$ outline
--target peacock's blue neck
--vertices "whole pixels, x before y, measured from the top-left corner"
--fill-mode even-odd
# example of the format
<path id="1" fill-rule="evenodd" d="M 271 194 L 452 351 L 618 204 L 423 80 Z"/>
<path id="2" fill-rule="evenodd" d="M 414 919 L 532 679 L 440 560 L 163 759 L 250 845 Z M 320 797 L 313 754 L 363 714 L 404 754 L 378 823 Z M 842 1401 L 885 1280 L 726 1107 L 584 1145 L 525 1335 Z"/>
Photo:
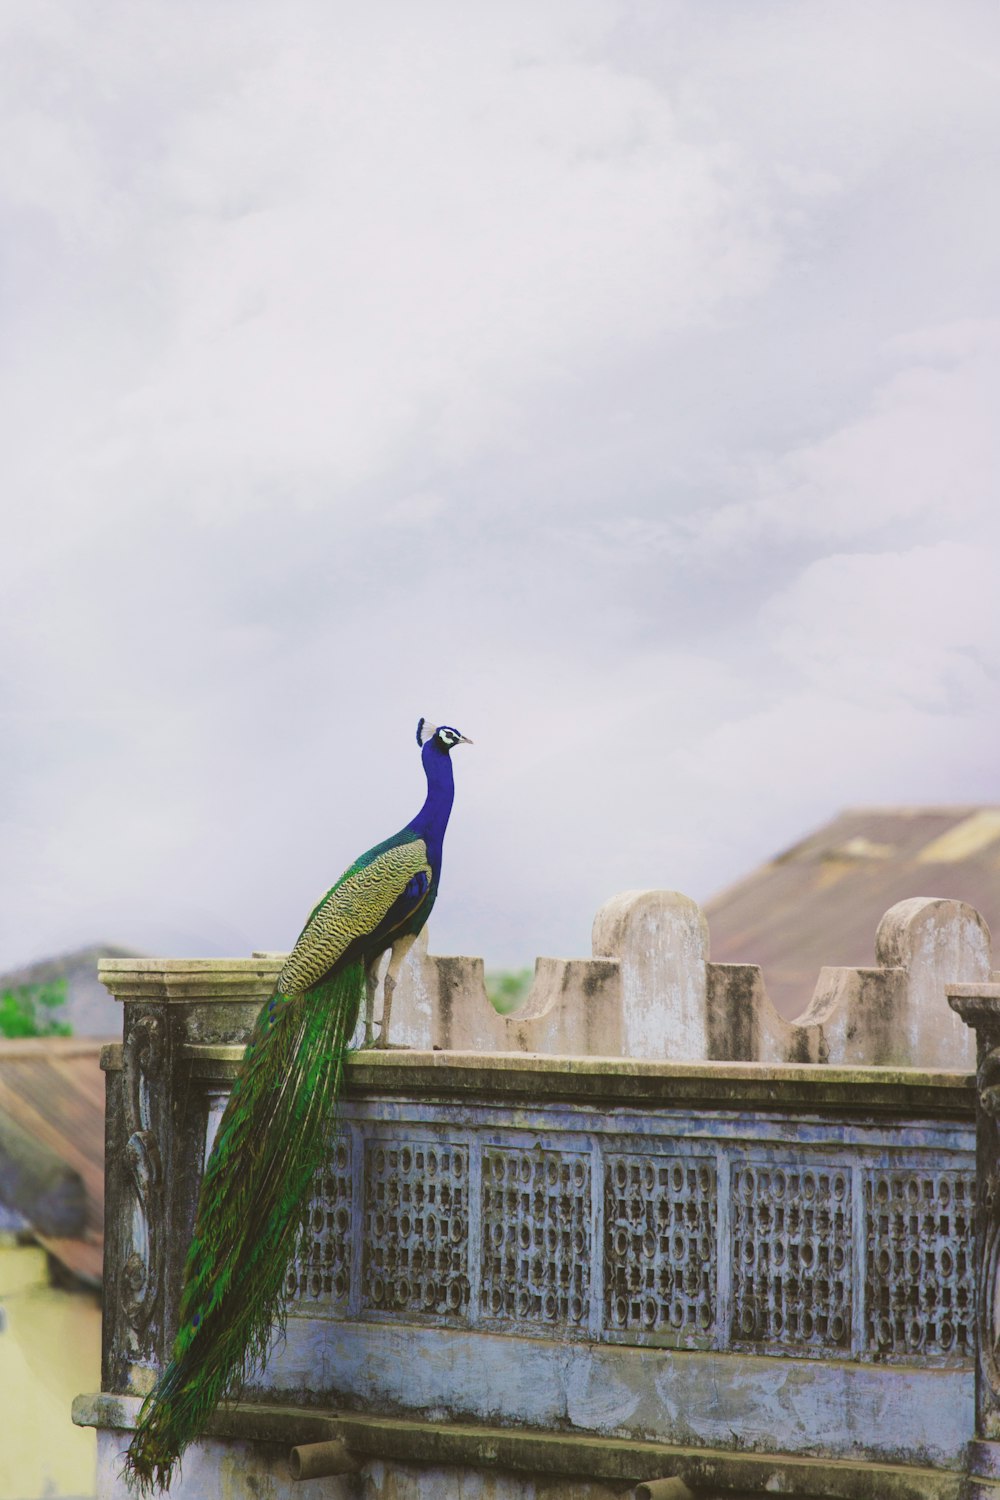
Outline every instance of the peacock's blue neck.
<path id="1" fill-rule="evenodd" d="M 427 781 L 427 795 L 421 810 L 408 826 L 424 840 L 432 866 L 436 872 L 440 863 L 443 841 L 454 799 L 454 778 L 450 755 L 432 740 L 423 748 L 422 759 Z"/>

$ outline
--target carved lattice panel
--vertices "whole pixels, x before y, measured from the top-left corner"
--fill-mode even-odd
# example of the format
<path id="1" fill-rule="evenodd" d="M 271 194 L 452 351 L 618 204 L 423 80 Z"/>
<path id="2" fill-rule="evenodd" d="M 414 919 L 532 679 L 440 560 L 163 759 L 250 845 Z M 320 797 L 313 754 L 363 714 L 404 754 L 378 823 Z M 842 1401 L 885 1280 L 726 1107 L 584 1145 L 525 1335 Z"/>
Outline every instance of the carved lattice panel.
<path id="1" fill-rule="evenodd" d="M 731 1178 L 732 1266 L 733 1307 L 732 1334 L 734 1344 L 766 1345 L 777 1351 L 850 1351 L 852 1330 L 852 1222 L 850 1173 L 843 1167 L 756 1164 L 734 1167 Z"/>
<path id="2" fill-rule="evenodd" d="M 974 1307 L 972 1238 L 975 1209 L 975 1177 L 971 1172 L 914 1170 L 876 1171 L 866 1175 L 864 1187 L 866 1226 L 866 1342 L 869 1353 L 967 1358 L 972 1356 Z"/>
<path id="3" fill-rule="evenodd" d="M 481 1309 L 486 1318 L 513 1319 L 530 1323 L 587 1326 L 589 1315 L 591 1242 L 591 1167 L 589 1153 L 508 1147 L 484 1149 L 482 1160 L 482 1270 Z"/>
<path id="4" fill-rule="evenodd" d="M 460 1316 L 467 1312 L 469 1300 L 468 1249 L 468 1147 L 434 1140 L 410 1141 L 368 1140 L 365 1150 L 362 1304 L 366 1310 Z"/>
<path id="5" fill-rule="evenodd" d="M 297 1255 L 289 1265 L 286 1280 L 286 1298 L 290 1303 L 306 1304 L 319 1301 L 346 1306 L 350 1290 L 352 1175 L 351 1170 L 351 1140 L 344 1134 L 335 1141 L 327 1164 L 316 1174 L 310 1204 Z"/>
<path id="6" fill-rule="evenodd" d="M 604 1188 L 605 1216 L 605 1323 L 613 1331 L 655 1333 L 683 1342 L 705 1339 L 713 1330 L 715 1317 L 716 1257 L 716 1178 L 714 1162 L 692 1157 L 618 1154 L 606 1158 Z"/>

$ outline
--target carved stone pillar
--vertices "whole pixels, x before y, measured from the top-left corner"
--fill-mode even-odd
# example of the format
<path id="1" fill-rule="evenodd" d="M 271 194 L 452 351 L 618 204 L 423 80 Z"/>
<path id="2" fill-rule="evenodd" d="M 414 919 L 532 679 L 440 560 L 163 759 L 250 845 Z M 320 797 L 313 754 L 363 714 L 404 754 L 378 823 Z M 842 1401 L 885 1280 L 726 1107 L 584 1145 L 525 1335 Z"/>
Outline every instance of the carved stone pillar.
<path id="1" fill-rule="evenodd" d="M 163 1357 L 166 1247 L 168 1243 L 167 1204 L 171 1162 L 169 1087 L 174 1067 L 169 1022 L 161 1005 L 131 1006 L 126 1014 L 123 1046 L 109 1049 L 104 1061 L 107 1077 L 105 1198 L 106 1216 L 103 1388 L 124 1393 L 144 1393 Z"/>
<path id="2" fill-rule="evenodd" d="M 214 1130 L 227 1091 L 207 1088 L 191 1073 L 190 1047 L 242 1045 L 261 1001 L 272 991 L 277 966 L 269 960 L 180 960 L 114 959 L 101 962 L 100 978 L 124 1007 L 123 1044 L 107 1047 L 103 1062 L 107 1077 L 105 1184 L 105 1254 L 103 1390 L 118 1394 L 145 1394 L 167 1358 L 176 1330 L 178 1304 L 210 1129 Z"/>
<path id="3" fill-rule="evenodd" d="M 975 1033 L 977 1044 L 976 1166 L 977 1202 L 975 1232 L 976 1286 L 975 1340 L 976 1346 L 976 1436 L 969 1449 L 969 1483 L 965 1493 L 967 1500 L 1000 1497 L 1000 984 L 983 983 L 948 986 L 948 1004 Z"/>
<path id="4" fill-rule="evenodd" d="M 132 1247 L 122 1267 L 120 1293 L 134 1354 L 138 1359 L 154 1352 L 149 1335 L 151 1322 L 163 1292 L 163 1264 L 162 1247 L 165 1214 L 163 1174 L 158 1109 L 154 1101 L 164 1063 L 166 1023 L 162 1016 L 151 1013 L 136 1017 L 123 1048 L 123 1082 L 126 1122 L 125 1158 L 128 1164 L 133 1205 Z"/>

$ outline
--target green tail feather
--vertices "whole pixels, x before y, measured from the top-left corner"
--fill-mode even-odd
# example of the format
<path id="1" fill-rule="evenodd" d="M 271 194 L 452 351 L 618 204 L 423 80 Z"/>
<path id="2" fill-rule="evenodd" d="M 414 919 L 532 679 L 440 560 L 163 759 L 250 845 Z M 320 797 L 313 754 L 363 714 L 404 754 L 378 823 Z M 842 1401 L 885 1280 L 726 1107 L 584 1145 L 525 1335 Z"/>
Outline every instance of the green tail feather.
<path id="1" fill-rule="evenodd" d="M 236 1391 L 266 1356 L 282 1320 L 285 1275 L 303 1225 L 311 1182 L 327 1151 L 349 1045 L 364 992 L 364 966 L 355 962 L 303 997 L 273 996 L 259 1015 L 217 1133 L 201 1187 L 194 1237 L 187 1256 L 178 1330 L 169 1364 L 145 1402 L 124 1464 L 127 1482 L 141 1493 L 169 1488 L 173 1467 L 188 1444 L 199 1434 L 221 1398 Z"/>

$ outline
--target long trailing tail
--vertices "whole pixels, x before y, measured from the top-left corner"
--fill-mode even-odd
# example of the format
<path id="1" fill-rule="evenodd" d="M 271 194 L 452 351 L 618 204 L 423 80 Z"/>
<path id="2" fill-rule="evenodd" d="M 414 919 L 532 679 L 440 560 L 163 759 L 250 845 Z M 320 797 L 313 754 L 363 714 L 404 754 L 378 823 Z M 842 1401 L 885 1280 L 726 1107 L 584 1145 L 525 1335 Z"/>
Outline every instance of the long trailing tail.
<path id="1" fill-rule="evenodd" d="M 308 1205 L 308 1189 L 327 1149 L 348 1051 L 364 991 L 364 966 L 356 961 L 304 996 L 273 995 L 258 1017 L 220 1124 L 202 1183 L 193 1238 L 187 1257 L 177 1333 L 170 1361 L 143 1405 L 125 1463 L 126 1482 L 141 1494 L 169 1488 L 174 1466 L 189 1443 L 199 1434 L 222 1396 L 235 1392 L 267 1355 L 283 1316 L 283 1285 Z"/>

